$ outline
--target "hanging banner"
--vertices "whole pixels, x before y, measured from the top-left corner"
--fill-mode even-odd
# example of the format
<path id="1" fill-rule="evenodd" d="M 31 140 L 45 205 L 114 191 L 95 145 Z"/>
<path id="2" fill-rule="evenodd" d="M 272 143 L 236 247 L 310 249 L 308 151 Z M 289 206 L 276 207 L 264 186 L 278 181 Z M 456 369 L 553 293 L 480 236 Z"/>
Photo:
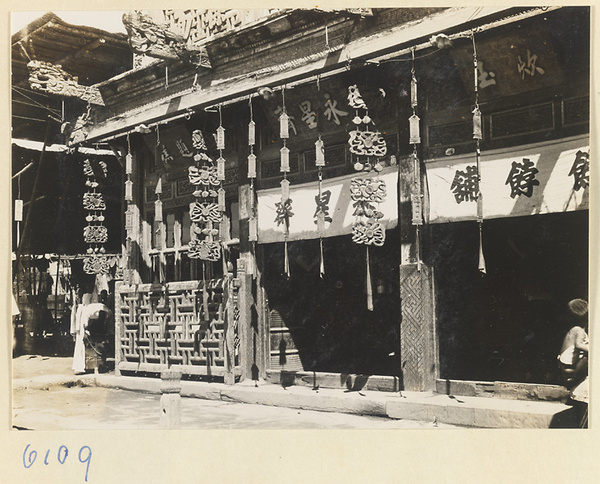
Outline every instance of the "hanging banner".
<path id="1" fill-rule="evenodd" d="M 325 229 L 321 236 L 328 237 L 351 234 L 357 216 L 355 212 L 363 206 L 352 199 L 351 188 L 353 179 L 379 179 L 385 182 L 387 192 L 383 201 L 378 205 L 377 210 L 384 215 L 378 221 L 386 230 L 396 227 L 398 220 L 398 201 L 397 196 L 398 166 L 391 166 L 383 169 L 380 173 L 364 174 L 354 174 L 323 181 L 321 199 L 319 197 L 315 182 L 290 186 L 291 214 L 287 213 L 289 228 L 288 241 L 315 239 L 320 238 L 317 223 L 319 209 L 325 213 Z M 285 227 L 279 215 L 281 211 L 281 188 L 277 188 L 258 191 L 258 243 L 284 242 L 285 238 Z"/>
<path id="2" fill-rule="evenodd" d="M 482 153 L 481 162 L 481 190 L 483 198 L 484 219 L 584 210 L 589 209 L 589 136 L 577 137 Z M 428 222 L 439 223 L 477 219 L 477 172 L 474 153 L 465 155 L 427 162 L 426 166 L 429 197 Z"/>

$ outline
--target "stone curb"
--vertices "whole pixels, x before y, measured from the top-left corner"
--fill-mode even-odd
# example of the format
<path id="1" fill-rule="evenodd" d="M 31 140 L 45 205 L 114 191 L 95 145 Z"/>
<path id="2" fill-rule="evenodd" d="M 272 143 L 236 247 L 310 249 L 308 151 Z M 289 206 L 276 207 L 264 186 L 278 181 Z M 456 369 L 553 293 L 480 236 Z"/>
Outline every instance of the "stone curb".
<path id="1" fill-rule="evenodd" d="M 181 381 L 181 396 L 220 401 L 274 406 L 308 410 L 377 416 L 395 419 L 411 420 L 480 428 L 548 428 L 559 423 L 561 427 L 577 427 L 572 407 L 561 403 L 520 401 L 485 397 L 454 397 L 442 394 L 407 392 L 388 394 L 377 392 L 345 392 L 341 390 L 321 389 L 317 392 L 307 387 L 296 386 L 284 387 L 262 382 L 258 384 L 242 382 L 234 386 L 216 383 Z M 141 377 L 128 377 L 101 374 L 69 377 L 61 375 L 40 376 L 30 379 L 18 379 L 13 381 L 13 391 L 19 391 L 30 389 L 48 390 L 56 386 L 94 386 L 160 394 L 161 380 Z"/>

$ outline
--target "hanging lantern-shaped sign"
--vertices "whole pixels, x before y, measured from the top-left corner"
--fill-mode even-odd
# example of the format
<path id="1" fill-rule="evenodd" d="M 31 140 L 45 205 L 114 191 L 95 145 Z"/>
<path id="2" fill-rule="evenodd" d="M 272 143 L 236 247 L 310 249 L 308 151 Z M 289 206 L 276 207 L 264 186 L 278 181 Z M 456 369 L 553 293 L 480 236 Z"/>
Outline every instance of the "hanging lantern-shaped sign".
<path id="1" fill-rule="evenodd" d="M 128 153 L 125 158 L 126 160 L 126 166 L 125 171 L 126 175 L 131 175 L 133 171 L 133 157 L 131 153 Z"/>
<path id="2" fill-rule="evenodd" d="M 414 113 L 409 119 L 409 144 L 421 144 L 420 129 L 419 124 L 420 118 Z"/>
<path id="3" fill-rule="evenodd" d="M 17 222 L 21 222 L 23 219 L 23 200 L 17 199 L 15 200 L 14 209 L 14 220 Z"/>
<path id="4" fill-rule="evenodd" d="M 286 112 L 284 112 L 280 115 L 279 119 L 280 129 L 280 138 L 285 139 L 289 138 L 289 117 Z"/>
<path id="5" fill-rule="evenodd" d="M 219 126 L 216 131 L 216 141 L 217 149 L 220 150 L 224 150 L 225 148 L 225 129 L 221 126 Z"/>
<path id="6" fill-rule="evenodd" d="M 248 128 L 248 142 L 249 146 L 252 146 L 256 144 L 255 142 L 256 136 L 256 127 L 255 123 L 252 119 L 249 123 Z"/>
<path id="7" fill-rule="evenodd" d="M 287 201 L 290 197 L 290 183 L 287 179 L 283 179 L 280 183 L 281 189 L 281 198 L 282 202 L 283 202 Z"/>
<path id="8" fill-rule="evenodd" d="M 222 156 L 217 159 L 217 178 L 220 182 L 221 181 L 225 180 L 225 160 Z"/>
<path id="9" fill-rule="evenodd" d="M 289 156 L 290 150 L 285 146 L 280 149 L 280 172 L 285 173 L 291 172 L 290 171 L 290 167 Z"/>
<path id="10" fill-rule="evenodd" d="M 256 155 L 252 154 L 251 153 L 248 157 L 248 173 L 247 177 L 252 179 L 256 178 Z"/>
<path id="11" fill-rule="evenodd" d="M 316 154 L 315 164 L 317 167 L 321 167 L 325 166 L 324 144 L 322 140 L 318 139 L 315 143 L 315 156 Z"/>
<path id="12" fill-rule="evenodd" d="M 481 112 L 478 106 L 476 106 L 472 113 L 473 113 L 473 139 L 480 140 L 483 138 L 482 133 L 482 117 Z"/>

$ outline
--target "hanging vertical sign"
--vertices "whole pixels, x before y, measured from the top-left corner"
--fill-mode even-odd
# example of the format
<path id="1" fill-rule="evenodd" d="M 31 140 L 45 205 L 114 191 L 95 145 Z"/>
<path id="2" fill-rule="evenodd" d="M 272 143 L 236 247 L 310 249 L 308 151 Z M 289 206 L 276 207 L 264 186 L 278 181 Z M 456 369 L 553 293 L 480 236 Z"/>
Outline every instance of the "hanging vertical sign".
<path id="1" fill-rule="evenodd" d="M 278 226 L 283 224 L 284 232 L 284 272 L 286 277 L 290 278 L 290 272 L 288 250 L 288 239 L 290 223 L 290 219 L 293 215 L 292 208 L 292 201 L 289 196 L 290 188 L 290 184 L 287 178 L 287 174 L 290 170 L 289 157 L 289 150 L 286 145 L 286 141 L 289 137 L 289 117 L 286 112 L 285 97 L 285 86 L 282 87 L 282 107 L 283 111 L 279 118 L 280 126 L 280 137 L 283 142 L 283 146 L 280 151 L 280 172 L 284 174 L 281 183 L 281 200 L 277 204 L 277 212 L 275 220 Z"/>
<path id="2" fill-rule="evenodd" d="M 257 158 L 254 152 L 254 146 L 256 142 L 256 126 L 253 117 L 253 112 L 252 99 L 250 96 L 249 101 L 249 108 L 250 120 L 248 126 L 248 138 L 249 154 L 247 160 L 247 177 L 250 182 L 250 193 L 249 228 L 249 241 L 254 245 L 258 239 L 257 219 L 255 203 L 255 192 L 254 181 L 257 175 Z"/>
<path id="3" fill-rule="evenodd" d="M 102 193 L 98 190 L 99 184 L 96 177 L 96 173 L 100 173 L 105 180 L 108 173 L 106 162 L 102 161 L 86 159 L 83 163 L 83 172 L 86 178 L 85 184 L 87 189 L 83 196 L 83 207 L 87 212 L 85 219 L 87 223 L 83 230 L 83 238 L 88 247 L 86 251 L 87 255 L 83 261 L 83 267 L 85 272 L 89 274 L 105 274 L 109 272 L 109 260 L 104 256 L 105 252 L 104 244 L 108 241 L 108 228 L 104 226 L 106 205 Z"/>
<path id="4" fill-rule="evenodd" d="M 214 162 L 207 154 L 207 148 L 202 131 L 194 130 L 192 134 L 192 143 L 196 152 L 193 157 L 195 164 L 188 168 L 188 178 L 191 185 L 195 187 L 193 194 L 196 200 L 190 204 L 191 236 L 189 247 L 188 257 L 198 259 L 210 261 L 218 261 L 221 256 L 221 250 L 220 243 L 215 239 L 219 234 L 219 230 L 215 226 L 221 222 L 222 214 L 217 203 L 218 195 L 218 189 L 222 187 L 217 175 L 217 168 Z"/>
<path id="5" fill-rule="evenodd" d="M 382 246 L 385 240 L 385 227 L 378 221 L 385 215 L 377 209 L 386 197 L 386 186 L 385 181 L 378 178 L 357 177 L 352 179 L 352 183 L 350 187 L 350 195 L 353 202 L 355 219 L 352 237 L 354 243 L 366 245 L 366 284 L 367 306 L 368 311 L 373 311 L 373 295 L 370 266 L 369 245 Z M 374 123 L 368 113 L 368 107 L 361 95 L 357 85 L 348 86 L 348 105 L 356 110 L 353 121 L 357 128 L 349 132 L 349 150 L 353 159 L 353 165 L 356 171 L 367 173 L 373 172 L 377 174 L 382 171 L 383 165 L 380 160 L 387 152 L 386 142 L 378 130 L 373 131 L 369 125 Z"/>

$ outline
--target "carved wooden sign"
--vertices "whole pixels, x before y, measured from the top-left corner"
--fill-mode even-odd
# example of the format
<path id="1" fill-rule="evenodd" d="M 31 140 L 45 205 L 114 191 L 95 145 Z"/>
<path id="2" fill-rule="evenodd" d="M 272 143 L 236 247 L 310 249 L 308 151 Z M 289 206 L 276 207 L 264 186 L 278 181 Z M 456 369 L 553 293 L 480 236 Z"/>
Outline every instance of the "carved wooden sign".
<path id="1" fill-rule="evenodd" d="M 164 21 L 164 15 L 161 11 L 163 18 L 161 19 L 149 13 L 141 11 L 132 11 L 123 15 L 123 23 L 128 33 L 130 47 L 135 53 L 168 60 L 183 60 L 200 67 L 211 68 L 206 48 L 194 45 L 183 35 Z"/>
<path id="2" fill-rule="evenodd" d="M 95 86 L 86 86 L 78 84 L 78 77 L 71 75 L 62 69 L 62 65 L 54 65 L 50 63 L 42 61 L 33 60 L 28 63 L 29 77 L 29 82 L 31 89 L 41 91 L 66 97 L 75 97 L 96 105 L 104 105 L 100 92 Z"/>

